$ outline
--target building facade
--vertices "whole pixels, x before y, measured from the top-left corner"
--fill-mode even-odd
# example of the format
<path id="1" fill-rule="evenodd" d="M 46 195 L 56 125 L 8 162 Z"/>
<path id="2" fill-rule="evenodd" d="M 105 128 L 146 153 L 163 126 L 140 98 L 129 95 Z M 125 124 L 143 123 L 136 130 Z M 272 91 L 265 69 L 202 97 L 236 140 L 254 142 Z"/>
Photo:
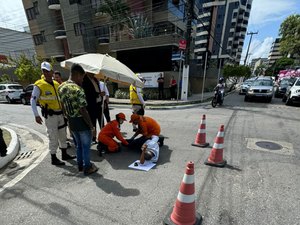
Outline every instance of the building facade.
<path id="1" fill-rule="evenodd" d="M 277 59 L 281 58 L 282 56 L 279 50 L 280 46 L 280 38 L 276 38 L 274 42 L 273 41 L 272 45 L 268 58 L 269 61 L 268 64 L 269 67 L 273 65 Z"/>
<path id="2" fill-rule="evenodd" d="M 206 51 L 209 51 L 211 55 L 210 59 L 218 59 L 223 64 L 225 60 L 229 60 L 235 63 L 239 63 L 240 61 L 249 18 L 252 4 L 252 0 L 221 0 L 217 1 L 213 0 L 200 0 L 198 4 L 199 11 L 198 16 L 197 32 L 194 51 L 197 56 L 198 62 L 203 60 L 203 56 Z"/>

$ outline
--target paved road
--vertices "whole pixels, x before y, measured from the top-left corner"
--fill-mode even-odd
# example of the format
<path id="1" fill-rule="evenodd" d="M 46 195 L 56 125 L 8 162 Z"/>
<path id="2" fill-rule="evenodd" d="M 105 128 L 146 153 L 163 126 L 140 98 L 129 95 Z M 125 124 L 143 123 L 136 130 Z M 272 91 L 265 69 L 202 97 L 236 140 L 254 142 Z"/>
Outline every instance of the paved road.
<path id="1" fill-rule="evenodd" d="M 51 166 L 49 154 L 21 180 L 12 187 L 1 192 L 0 218 L 1 224 L 94 224 L 162 224 L 163 219 L 175 201 L 184 172 L 186 163 L 191 160 L 195 162 L 196 208 L 203 217 L 203 224 L 299 224 L 300 218 L 300 170 L 299 107 L 288 107 L 282 104 L 279 99 L 274 99 L 271 104 L 257 102 L 243 103 L 243 96 L 233 94 L 226 97 L 224 106 L 215 108 L 208 106 L 176 110 L 147 110 L 148 115 L 157 119 L 162 126 L 162 133 L 166 136 L 165 145 L 161 150 L 160 159 L 157 166 L 148 172 L 135 171 L 128 168 L 129 164 L 139 157 L 138 153 L 127 151 L 117 154 L 106 155 L 105 158 L 99 158 L 93 145 L 92 158 L 100 169 L 96 175 L 85 177 L 78 173 L 74 161 L 61 168 Z M 203 113 L 207 116 L 207 141 L 212 145 L 220 124 L 225 124 L 224 156 L 229 165 L 225 168 L 208 167 L 203 164 L 210 152 L 210 148 L 202 149 L 191 146 L 193 142 Z M 12 123 L 27 126 L 45 134 L 44 128 L 34 124 L 29 106 L 0 104 L 0 123 Z M 269 141 L 280 144 L 285 149 L 277 150 L 261 149 L 254 145 L 258 141 Z M 130 109 L 114 108 L 111 112 L 112 116 L 121 110 L 129 117 Z M 127 123 L 122 128 L 128 137 L 132 135 L 131 126 Z M 5 182 L 9 177 L 3 170 L 0 181 Z M 19 169 L 14 176 L 23 171 Z"/>

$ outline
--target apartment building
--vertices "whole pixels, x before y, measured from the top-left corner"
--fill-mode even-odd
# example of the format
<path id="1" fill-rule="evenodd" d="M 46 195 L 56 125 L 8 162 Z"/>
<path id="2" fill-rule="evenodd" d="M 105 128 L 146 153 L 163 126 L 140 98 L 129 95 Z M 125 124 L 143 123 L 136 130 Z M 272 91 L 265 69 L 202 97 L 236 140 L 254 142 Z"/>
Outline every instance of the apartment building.
<path id="1" fill-rule="evenodd" d="M 116 4 L 112 8 L 112 13 L 107 13 L 97 10 L 106 2 L 102 0 L 22 0 L 34 42 L 37 55 L 46 58 L 54 57 L 57 61 L 61 61 L 67 58 L 91 52 L 107 53 L 115 57 L 127 65 L 135 72 L 172 71 L 172 53 L 178 49 L 179 40 L 184 36 L 185 24 L 183 20 L 184 10 L 184 6 L 183 1 L 143 0 L 124 0 L 122 5 L 128 6 L 128 12 Z"/>
<path id="2" fill-rule="evenodd" d="M 200 0 L 198 4 L 199 13 L 198 14 L 198 20 L 195 47 L 194 51 L 199 62 L 203 61 L 203 56 L 206 51 L 209 51 L 211 55 L 210 59 L 219 59 L 223 64 L 225 60 L 229 60 L 234 63 L 239 63 L 240 61 L 249 18 L 252 4 L 252 0 Z"/>
<path id="3" fill-rule="evenodd" d="M 280 38 L 276 38 L 274 42 L 273 41 L 272 45 L 268 58 L 269 61 L 268 66 L 272 66 L 275 62 L 278 59 L 282 57 L 282 56 L 279 50 L 280 46 Z"/>

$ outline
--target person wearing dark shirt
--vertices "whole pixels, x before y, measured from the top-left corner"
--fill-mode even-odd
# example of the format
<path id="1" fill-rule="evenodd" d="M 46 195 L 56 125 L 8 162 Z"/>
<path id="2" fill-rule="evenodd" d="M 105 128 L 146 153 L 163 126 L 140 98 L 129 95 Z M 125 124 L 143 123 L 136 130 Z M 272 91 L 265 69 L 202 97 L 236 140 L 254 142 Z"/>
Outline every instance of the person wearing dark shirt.
<path id="1" fill-rule="evenodd" d="M 158 85 L 158 89 L 159 93 L 158 97 L 160 100 L 164 99 L 164 78 L 162 73 L 160 73 L 160 77 L 157 79 Z"/>

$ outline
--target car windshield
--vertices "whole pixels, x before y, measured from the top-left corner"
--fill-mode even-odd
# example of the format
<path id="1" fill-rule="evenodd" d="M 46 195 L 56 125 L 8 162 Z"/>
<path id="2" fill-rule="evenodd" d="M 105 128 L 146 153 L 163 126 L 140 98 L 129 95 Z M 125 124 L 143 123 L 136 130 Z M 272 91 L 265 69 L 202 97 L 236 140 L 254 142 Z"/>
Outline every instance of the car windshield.
<path id="1" fill-rule="evenodd" d="M 270 80 L 257 80 L 253 82 L 252 86 L 273 86 L 272 81 Z"/>
<path id="2" fill-rule="evenodd" d="M 300 86 L 300 79 L 298 79 L 295 85 L 296 86 Z"/>
<path id="3" fill-rule="evenodd" d="M 283 79 L 285 80 L 281 80 L 280 85 L 289 85 L 289 82 L 291 82 L 287 79 Z"/>
<path id="4" fill-rule="evenodd" d="M 19 85 L 12 85 L 7 87 L 9 88 L 7 89 L 12 89 L 23 90 L 23 87 Z"/>

